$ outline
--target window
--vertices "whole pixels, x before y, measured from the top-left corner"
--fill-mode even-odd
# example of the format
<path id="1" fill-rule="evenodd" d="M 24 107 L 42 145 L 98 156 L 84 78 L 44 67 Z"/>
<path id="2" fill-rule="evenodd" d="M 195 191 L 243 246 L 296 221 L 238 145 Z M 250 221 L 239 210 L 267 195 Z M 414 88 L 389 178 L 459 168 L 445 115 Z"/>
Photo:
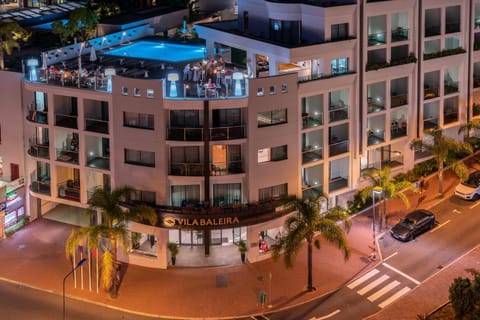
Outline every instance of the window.
<path id="1" fill-rule="evenodd" d="M 154 96 L 154 90 L 152 89 L 147 89 L 146 92 L 147 98 L 153 98 Z"/>
<path id="2" fill-rule="evenodd" d="M 286 84 L 282 84 L 281 87 L 281 92 L 283 93 L 287 93 L 288 91 L 288 85 Z"/>
<path id="3" fill-rule="evenodd" d="M 287 146 L 288 145 L 284 145 L 282 146 L 274 147 L 270 148 L 266 148 L 258 150 L 258 163 L 268 162 L 273 161 L 279 161 L 283 160 L 288 159 Z"/>
<path id="4" fill-rule="evenodd" d="M 124 149 L 125 157 L 125 163 L 130 164 L 144 166 L 155 167 L 155 152 L 143 151 L 127 149 Z"/>
<path id="5" fill-rule="evenodd" d="M 286 195 L 287 195 L 288 189 L 288 184 L 286 183 L 274 186 L 259 189 L 259 201 L 269 201 L 271 200 L 280 198 Z"/>
<path id="6" fill-rule="evenodd" d="M 136 113 L 130 112 L 124 112 L 124 126 L 127 127 L 132 127 L 137 128 L 154 130 L 154 116 L 151 114 Z"/>
<path id="7" fill-rule="evenodd" d="M 331 74 L 334 75 L 343 74 L 348 73 L 349 69 L 349 64 L 348 66 L 349 60 L 348 58 L 340 58 L 331 61 Z"/>
<path id="8" fill-rule="evenodd" d="M 171 205 L 178 207 L 196 206 L 200 205 L 200 185 L 175 185 L 171 187 Z"/>
<path id="9" fill-rule="evenodd" d="M 152 191 L 139 190 L 135 190 L 131 192 L 129 200 L 133 202 L 139 202 L 151 205 L 155 205 L 156 203 L 156 193 Z"/>
<path id="10" fill-rule="evenodd" d="M 134 88 L 134 96 L 140 96 L 141 90 L 138 88 Z"/>
<path id="11" fill-rule="evenodd" d="M 122 86 L 121 91 L 122 95 L 128 95 L 128 87 Z"/>
<path id="12" fill-rule="evenodd" d="M 276 94 L 276 86 L 270 86 L 269 90 L 270 92 L 270 94 Z"/>
<path id="13" fill-rule="evenodd" d="M 348 38 L 348 23 L 343 23 L 341 24 L 335 24 L 331 26 L 331 40 L 333 41 L 340 40 L 344 40 Z"/>
<path id="14" fill-rule="evenodd" d="M 277 109 L 275 110 L 263 112 L 257 114 L 257 127 L 262 128 L 260 127 L 264 127 L 276 125 L 287 123 L 287 109 Z"/>
<path id="15" fill-rule="evenodd" d="M 264 96 L 264 89 L 262 88 L 257 88 L 257 96 Z"/>

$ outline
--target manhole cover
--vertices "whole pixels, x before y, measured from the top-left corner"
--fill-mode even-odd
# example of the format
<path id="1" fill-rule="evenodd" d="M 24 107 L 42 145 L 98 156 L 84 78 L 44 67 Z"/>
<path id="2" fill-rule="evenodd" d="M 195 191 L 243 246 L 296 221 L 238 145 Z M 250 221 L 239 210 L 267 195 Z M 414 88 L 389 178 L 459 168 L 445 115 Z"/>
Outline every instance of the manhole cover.
<path id="1" fill-rule="evenodd" d="M 228 285 L 228 281 L 226 276 L 224 275 L 217 275 L 216 278 L 216 287 L 219 288 L 226 288 Z"/>
<path id="2" fill-rule="evenodd" d="M 19 247 L 19 249 L 23 249 L 27 247 L 27 245 L 25 244 L 20 244 Z"/>

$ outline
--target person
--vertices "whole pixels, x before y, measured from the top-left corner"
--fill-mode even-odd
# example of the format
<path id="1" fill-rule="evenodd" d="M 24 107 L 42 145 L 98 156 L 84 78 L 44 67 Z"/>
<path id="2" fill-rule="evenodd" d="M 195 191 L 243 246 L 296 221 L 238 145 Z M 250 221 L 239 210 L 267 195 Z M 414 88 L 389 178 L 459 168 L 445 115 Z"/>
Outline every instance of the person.
<path id="1" fill-rule="evenodd" d="M 268 244 L 264 241 L 262 241 L 261 250 L 263 252 L 269 251 L 268 250 Z"/>
<path id="2" fill-rule="evenodd" d="M 186 64 L 183 71 L 183 79 L 184 81 L 188 80 L 188 74 L 190 70 L 190 64 Z"/>
<path id="3" fill-rule="evenodd" d="M 422 193 L 426 190 L 424 190 L 425 186 L 425 183 L 424 176 L 422 175 L 419 180 L 419 189 L 420 193 Z"/>

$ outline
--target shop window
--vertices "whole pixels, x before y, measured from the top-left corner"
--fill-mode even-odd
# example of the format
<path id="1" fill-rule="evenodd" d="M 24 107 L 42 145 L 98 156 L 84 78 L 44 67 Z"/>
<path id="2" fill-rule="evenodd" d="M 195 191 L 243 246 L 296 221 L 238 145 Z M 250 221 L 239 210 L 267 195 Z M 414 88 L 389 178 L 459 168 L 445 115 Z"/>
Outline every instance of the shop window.
<path id="1" fill-rule="evenodd" d="M 128 95 L 128 87 L 122 86 L 121 91 L 122 95 Z"/>

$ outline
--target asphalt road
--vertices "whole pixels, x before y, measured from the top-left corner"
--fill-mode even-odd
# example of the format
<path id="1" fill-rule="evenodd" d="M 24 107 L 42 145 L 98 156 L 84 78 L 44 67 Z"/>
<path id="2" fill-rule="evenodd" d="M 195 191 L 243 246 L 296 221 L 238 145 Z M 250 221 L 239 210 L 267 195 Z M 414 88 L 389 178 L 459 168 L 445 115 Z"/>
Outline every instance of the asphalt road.
<path id="1" fill-rule="evenodd" d="M 62 296 L 52 294 L 4 281 L 0 281 L 0 319 L 5 320 L 25 320 L 29 319 L 36 320 L 59 320 L 63 318 L 63 301 Z M 65 319 L 86 320 L 152 320 L 153 318 L 134 315 L 116 310 L 110 309 L 76 300 L 66 298 L 66 314 Z"/>
<path id="2" fill-rule="evenodd" d="M 376 312 L 390 304 L 450 263 L 477 245 L 480 241 L 478 230 L 480 223 L 480 202 L 467 202 L 453 196 L 438 202 L 431 210 L 436 214 L 436 227 L 406 244 L 395 240 L 387 231 L 379 240 L 384 260 L 377 267 L 344 286 L 329 296 L 291 309 L 269 314 L 268 312 L 262 317 L 257 319 L 284 320 L 318 320 L 322 319 L 343 320 L 361 319 Z"/>

